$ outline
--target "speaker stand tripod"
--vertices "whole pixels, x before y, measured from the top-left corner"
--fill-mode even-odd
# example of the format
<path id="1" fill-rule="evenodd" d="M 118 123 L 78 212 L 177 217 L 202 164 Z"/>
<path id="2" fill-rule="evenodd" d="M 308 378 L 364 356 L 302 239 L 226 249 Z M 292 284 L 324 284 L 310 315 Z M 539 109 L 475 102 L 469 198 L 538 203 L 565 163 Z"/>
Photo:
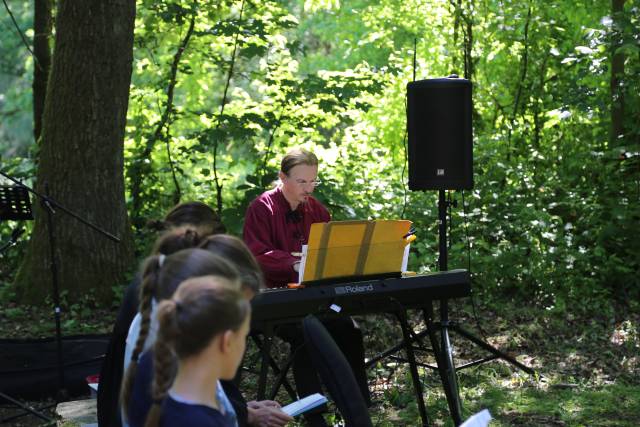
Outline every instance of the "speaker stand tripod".
<path id="1" fill-rule="evenodd" d="M 498 358 L 505 360 L 530 375 L 536 373 L 533 369 L 524 365 L 505 353 L 476 337 L 461 327 L 455 322 L 449 321 L 448 310 L 448 300 L 440 300 L 440 318 L 438 322 L 434 321 L 433 303 L 428 304 L 423 313 L 427 328 L 427 332 L 435 355 L 439 373 L 442 381 L 451 416 L 456 426 L 462 424 L 462 406 L 460 400 L 456 372 L 458 370 Z M 491 357 L 470 363 L 456 368 L 453 361 L 453 354 L 449 334 L 449 330 L 453 331 L 493 354 Z M 448 271 L 447 226 L 447 211 L 449 204 L 445 197 L 445 190 L 440 189 L 438 205 L 439 211 L 439 271 Z M 439 330 L 440 334 L 439 341 L 435 332 Z"/>

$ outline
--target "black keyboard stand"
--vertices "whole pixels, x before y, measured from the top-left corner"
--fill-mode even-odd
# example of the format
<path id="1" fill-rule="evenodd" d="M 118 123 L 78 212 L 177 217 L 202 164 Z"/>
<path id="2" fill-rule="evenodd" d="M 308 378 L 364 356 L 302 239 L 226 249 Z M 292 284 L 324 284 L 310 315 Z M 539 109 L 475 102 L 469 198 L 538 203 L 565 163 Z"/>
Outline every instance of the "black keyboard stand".
<path id="1" fill-rule="evenodd" d="M 274 382 L 270 393 L 267 399 L 274 400 L 280 387 L 283 386 L 293 401 L 298 399 L 297 395 L 295 391 L 286 379 L 286 375 L 293 362 L 293 353 L 288 359 L 281 369 L 271 355 L 270 351 L 273 339 L 273 328 L 269 327 L 269 333 L 265 332 L 262 340 L 259 333 L 251 332 L 251 337 L 259 351 L 262 359 L 261 364 L 261 368 L 259 376 L 257 400 L 264 400 L 266 393 L 266 379 L 268 369 L 263 368 L 269 366 L 277 377 Z"/>
<path id="2" fill-rule="evenodd" d="M 260 350 L 261 367 L 255 370 L 258 375 L 257 399 L 273 398 L 283 384 L 293 397 L 293 391 L 288 388 L 285 381 L 287 372 L 292 363 L 290 358 L 279 367 L 270 354 L 278 325 L 296 323 L 310 313 L 322 319 L 342 316 L 391 314 L 396 318 L 402 331 L 402 339 L 398 344 L 366 363 L 368 368 L 382 358 L 390 357 L 408 364 L 422 426 L 430 425 L 424 398 L 425 390 L 421 380 L 419 367 L 440 371 L 448 400 L 455 406 L 457 392 L 453 368 L 447 371 L 446 354 L 451 354 L 448 336 L 448 330 L 444 331 L 445 335 L 444 344 L 439 343 L 438 334 L 443 335 L 439 323 L 433 320 L 433 302 L 469 296 L 471 292 L 468 273 L 463 269 L 413 277 L 376 280 L 346 284 L 329 285 L 299 289 L 270 290 L 260 294 L 253 300 L 252 335 Z M 419 333 L 415 333 L 409 322 L 408 310 L 424 311 L 428 329 Z M 431 352 L 425 339 L 428 335 L 435 351 L 437 366 L 429 366 L 417 360 L 418 352 Z M 267 390 L 267 379 L 269 367 L 276 377 L 270 383 L 271 390 Z M 340 308 L 340 314 L 333 312 L 333 304 Z M 401 351 L 405 352 L 402 359 L 394 354 Z"/>
<path id="3" fill-rule="evenodd" d="M 403 346 L 406 352 L 407 356 L 409 368 L 411 375 L 418 406 L 418 410 L 424 426 L 428 426 L 429 424 L 428 419 L 422 386 L 417 368 L 413 344 L 413 340 L 411 336 L 411 330 L 408 324 L 406 310 L 396 312 L 396 315 L 400 324 L 403 334 Z"/>
<path id="4" fill-rule="evenodd" d="M 266 396 L 266 382 L 269 366 L 277 376 L 273 384 L 268 399 L 274 399 L 278 392 L 280 386 L 284 386 L 286 390 L 295 401 L 296 394 L 286 380 L 286 374 L 292 364 L 295 351 L 294 349 L 283 366 L 279 367 L 270 355 L 274 332 L 273 323 L 265 322 L 262 340 L 252 333 L 252 338 L 261 352 L 262 360 L 258 383 L 257 400 L 263 400 Z M 429 426 L 422 385 L 418 371 L 413 344 L 418 339 L 408 324 L 407 312 L 403 307 L 399 306 L 394 310 L 388 312 L 394 314 L 400 325 L 403 335 L 402 342 L 382 356 L 369 361 L 365 364 L 367 368 L 378 360 L 402 349 L 406 351 L 406 358 L 402 360 L 408 363 L 418 406 L 418 410 L 424 426 Z"/>

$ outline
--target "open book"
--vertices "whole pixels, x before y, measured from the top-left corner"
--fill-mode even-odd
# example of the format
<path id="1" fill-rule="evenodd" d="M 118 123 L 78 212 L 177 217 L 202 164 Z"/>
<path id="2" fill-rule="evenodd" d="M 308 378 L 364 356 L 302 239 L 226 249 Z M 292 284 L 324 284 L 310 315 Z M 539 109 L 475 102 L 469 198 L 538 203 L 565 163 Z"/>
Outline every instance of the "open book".
<path id="1" fill-rule="evenodd" d="M 327 402 L 327 398 L 321 394 L 315 393 L 283 407 L 282 406 L 281 410 L 291 416 L 296 416 L 301 414 L 323 404 Z"/>

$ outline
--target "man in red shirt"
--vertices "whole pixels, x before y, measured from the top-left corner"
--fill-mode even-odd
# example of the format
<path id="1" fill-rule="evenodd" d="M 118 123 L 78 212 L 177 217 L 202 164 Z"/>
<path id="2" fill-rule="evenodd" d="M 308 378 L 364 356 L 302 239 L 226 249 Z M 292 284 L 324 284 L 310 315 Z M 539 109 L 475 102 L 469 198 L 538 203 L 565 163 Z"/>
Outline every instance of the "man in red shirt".
<path id="1" fill-rule="evenodd" d="M 279 175 L 280 181 L 276 188 L 265 192 L 254 200 L 247 209 L 243 232 L 244 240 L 262 268 L 268 287 L 280 287 L 298 281 L 298 272 L 302 245 L 307 244 L 311 225 L 316 222 L 330 222 L 330 215 L 327 209 L 311 195 L 318 184 L 318 159 L 314 154 L 304 149 L 297 148 L 288 152 L 282 160 Z M 366 401 L 370 401 L 366 373 L 364 367 L 364 352 L 362 334 L 350 317 L 323 322 L 349 362 Z M 311 360 L 307 351 L 302 348 L 296 355 L 293 366 L 293 372 L 300 397 L 320 391 L 320 385 L 315 370 L 310 370 Z M 292 345 L 292 352 L 304 343 L 300 327 L 296 325 L 288 328 L 281 328 L 280 335 Z M 322 425 L 322 421 L 317 423 L 310 420 L 314 425 Z"/>
<path id="2" fill-rule="evenodd" d="M 293 150 L 284 157 L 279 174 L 280 182 L 277 187 L 262 194 L 252 202 L 246 213 L 243 234 L 245 242 L 256 257 L 263 270 L 268 287 L 281 287 L 298 281 L 298 267 L 302 245 L 306 244 L 312 223 L 330 221 L 330 215 L 326 208 L 311 195 L 318 183 L 318 162 L 315 155 L 305 150 Z"/>

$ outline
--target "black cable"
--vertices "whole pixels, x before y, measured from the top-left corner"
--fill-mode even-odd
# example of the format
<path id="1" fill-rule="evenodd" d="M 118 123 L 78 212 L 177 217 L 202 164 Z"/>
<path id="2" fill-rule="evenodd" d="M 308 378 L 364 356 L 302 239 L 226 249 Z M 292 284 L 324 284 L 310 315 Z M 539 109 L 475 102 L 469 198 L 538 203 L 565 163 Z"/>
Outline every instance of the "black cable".
<path id="1" fill-rule="evenodd" d="M 413 60 L 413 81 L 417 80 L 416 79 L 416 69 L 417 47 L 417 37 L 414 37 L 414 41 Z"/>
<path id="2" fill-rule="evenodd" d="M 463 214 L 464 227 L 467 246 L 467 268 L 473 285 L 473 276 L 471 268 L 471 261 L 470 240 L 468 231 L 467 212 L 464 194 L 464 190 L 461 191 L 462 196 Z M 471 286 L 470 296 L 474 320 L 479 331 L 484 341 L 488 342 L 486 335 L 480 324 L 479 319 L 477 314 L 477 310 L 474 297 L 474 287 L 475 286 Z"/>
<path id="3" fill-rule="evenodd" d="M 404 159 L 402 172 L 401 176 L 401 180 L 403 188 L 403 207 L 400 218 L 403 219 L 405 214 L 407 203 L 407 186 L 404 178 L 408 162 L 408 150 L 407 146 L 408 128 L 408 110 L 407 95 L 404 99 L 405 105 L 405 116 L 406 120 L 405 131 L 403 139 Z M 412 81 L 416 81 L 417 55 L 417 38 L 414 38 L 413 61 L 413 77 Z"/>
<path id="4" fill-rule="evenodd" d="M 400 219 L 404 219 L 406 209 L 407 205 L 407 185 L 405 181 L 405 174 L 407 166 L 408 160 L 407 139 L 408 131 L 405 126 L 405 132 L 403 140 L 404 156 L 403 167 L 401 176 L 401 180 L 403 189 L 403 208 L 401 214 Z M 408 114 L 406 98 L 405 96 L 405 108 Z"/>
<path id="5" fill-rule="evenodd" d="M 447 190 L 447 212 L 449 221 L 448 222 L 449 227 L 448 238 L 448 242 L 447 246 L 450 250 L 452 246 L 453 237 L 452 239 L 453 229 L 453 224 L 452 205 L 453 207 L 451 192 L 450 190 Z"/>

